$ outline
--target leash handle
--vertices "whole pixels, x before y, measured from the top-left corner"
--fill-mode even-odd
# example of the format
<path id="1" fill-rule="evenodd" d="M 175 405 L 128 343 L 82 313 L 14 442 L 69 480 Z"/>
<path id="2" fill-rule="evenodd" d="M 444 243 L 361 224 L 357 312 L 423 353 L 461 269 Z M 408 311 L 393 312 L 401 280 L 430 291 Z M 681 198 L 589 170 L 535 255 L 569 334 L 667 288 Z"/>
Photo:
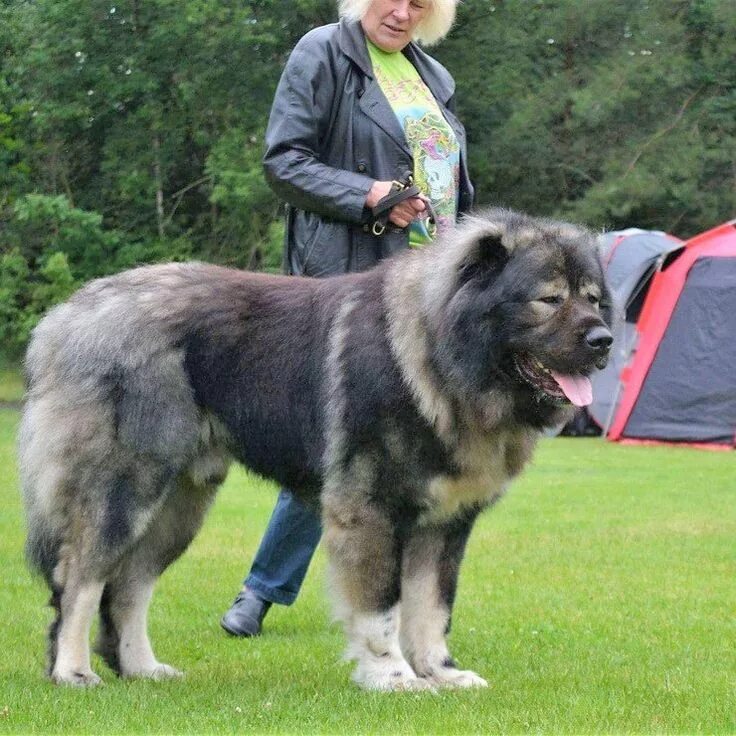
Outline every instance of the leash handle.
<path id="1" fill-rule="evenodd" d="M 413 177 L 410 171 L 407 171 L 401 179 L 393 181 L 389 193 L 379 200 L 372 209 L 371 213 L 374 219 L 371 230 L 374 235 L 379 236 L 384 233 L 387 225 L 391 208 L 403 201 L 409 198 L 418 196 L 421 193 L 419 187 L 413 184 Z"/>
<path id="2" fill-rule="evenodd" d="M 430 237 L 434 240 L 437 232 L 437 217 L 436 212 L 429 198 L 422 197 L 426 207 L 427 215 L 425 226 Z M 382 235 L 385 230 L 388 220 L 388 213 L 387 215 L 375 219 L 371 229 L 374 235 L 378 236 Z M 416 196 L 421 193 L 416 186 L 410 188 L 401 192 L 399 198 L 394 201 L 390 206 L 392 207 L 399 202 L 412 196 Z"/>

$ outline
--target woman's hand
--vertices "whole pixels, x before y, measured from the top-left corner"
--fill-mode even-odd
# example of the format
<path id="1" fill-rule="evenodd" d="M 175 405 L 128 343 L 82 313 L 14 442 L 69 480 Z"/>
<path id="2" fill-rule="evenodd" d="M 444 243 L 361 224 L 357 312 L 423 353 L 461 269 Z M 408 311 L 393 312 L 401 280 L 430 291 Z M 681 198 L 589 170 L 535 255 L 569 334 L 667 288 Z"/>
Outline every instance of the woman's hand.
<path id="1" fill-rule="evenodd" d="M 406 227 L 418 217 L 427 208 L 421 197 L 412 197 L 397 204 L 390 210 L 389 221 L 397 226 L 402 228 Z M 372 186 L 366 198 L 366 207 L 372 208 L 384 197 L 390 193 L 392 186 L 392 182 L 380 181 L 375 181 Z"/>
<path id="2" fill-rule="evenodd" d="M 417 196 L 405 200 L 394 206 L 391 210 L 389 216 L 390 221 L 399 227 L 403 228 L 408 226 L 419 216 L 425 211 L 426 206 L 422 198 Z"/>

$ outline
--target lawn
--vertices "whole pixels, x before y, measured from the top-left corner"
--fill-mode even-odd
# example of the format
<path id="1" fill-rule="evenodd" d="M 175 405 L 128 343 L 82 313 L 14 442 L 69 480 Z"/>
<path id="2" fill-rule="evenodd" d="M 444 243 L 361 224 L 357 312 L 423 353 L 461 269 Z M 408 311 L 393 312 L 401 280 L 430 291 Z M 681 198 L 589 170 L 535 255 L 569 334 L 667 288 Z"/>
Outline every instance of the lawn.
<path id="1" fill-rule="evenodd" d="M 492 684 L 487 690 L 408 694 L 365 694 L 349 683 L 350 665 L 340 661 L 343 634 L 331 623 L 324 593 L 324 554 L 319 550 L 298 602 L 290 609 L 276 607 L 267 620 L 266 634 L 257 640 L 231 640 L 218 627 L 219 616 L 229 606 L 256 546 L 274 500 L 272 487 L 236 468 L 231 473 L 203 529 L 188 552 L 162 578 L 151 609 L 150 628 L 158 657 L 187 671 L 182 682 L 119 681 L 96 657 L 93 665 L 106 684 L 90 691 L 55 687 L 43 678 L 45 629 L 51 617 L 45 587 L 27 572 L 22 559 L 23 527 L 13 454 L 18 411 L 0 408 L 0 559 L 5 575 L 0 597 L 0 733 L 87 734 L 158 733 L 450 733 L 736 733 L 736 478 L 733 454 L 681 449 L 614 446 L 595 439 L 550 439 L 543 442 L 534 462 L 503 502 L 480 520 L 473 535 L 462 575 L 450 646 L 462 666 L 476 670 Z"/>
<path id="2" fill-rule="evenodd" d="M 8 368 L 3 366 L 2 362 L 0 362 L 0 403 L 11 402 L 17 402 L 22 398 L 23 388 L 23 379 L 20 371 L 12 368 Z"/>

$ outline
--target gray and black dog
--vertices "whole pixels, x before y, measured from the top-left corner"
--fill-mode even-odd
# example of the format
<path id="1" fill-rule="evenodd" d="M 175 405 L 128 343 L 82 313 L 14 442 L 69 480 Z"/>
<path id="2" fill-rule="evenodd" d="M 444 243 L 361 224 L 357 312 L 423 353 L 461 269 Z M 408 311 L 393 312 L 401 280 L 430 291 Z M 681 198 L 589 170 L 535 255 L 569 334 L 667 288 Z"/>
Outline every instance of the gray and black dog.
<path id="1" fill-rule="evenodd" d="M 26 358 L 28 388 L 19 440 L 20 462 L 28 524 L 27 557 L 48 582 L 56 615 L 49 634 L 49 675 L 55 682 L 87 685 L 99 682 L 90 665 L 89 632 L 94 615 L 101 614 L 97 651 L 120 676 L 165 677 L 180 673 L 155 658 L 146 631 L 147 610 L 156 579 L 189 545 L 233 459 L 321 506 L 336 610 L 346 629 L 349 655 L 358 661 L 353 679 L 368 689 L 393 690 L 486 685 L 479 675 L 456 667 L 445 642 L 464 547 L 477 513 L 497 500 L 529 459 L 540 432 L 569 418 L 573 407 L 590 401 L 590 371 L 605 364 L 610 343 L 607 293 L 592 234 L 575 226 L 498 209 L 469 217 L 431 247 L 398 255 L 368 272 L 320 280 L 255 274 L 195 263 L 143 267 L 92 282 L 48 314 L 35 330 Z"/>

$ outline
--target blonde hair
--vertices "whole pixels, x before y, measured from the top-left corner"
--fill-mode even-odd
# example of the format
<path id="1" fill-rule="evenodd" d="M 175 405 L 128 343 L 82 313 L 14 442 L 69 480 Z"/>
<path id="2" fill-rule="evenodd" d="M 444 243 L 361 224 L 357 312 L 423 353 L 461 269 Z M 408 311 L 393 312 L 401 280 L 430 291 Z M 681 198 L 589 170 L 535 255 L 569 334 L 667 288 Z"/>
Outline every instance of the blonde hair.
<path id="1" fill-rule="evenodd" d="M 457 0 L 423 0 L 428 6 L 427 12 L 425 16 L 415 29 L 413 40 L 429 46 L 438 42 L 446 36 L 454 22 Z M 362 20 L 373 0 L 338 0 L 338 7 L 339 15 L 349 20 L 358 21 Z"/>

